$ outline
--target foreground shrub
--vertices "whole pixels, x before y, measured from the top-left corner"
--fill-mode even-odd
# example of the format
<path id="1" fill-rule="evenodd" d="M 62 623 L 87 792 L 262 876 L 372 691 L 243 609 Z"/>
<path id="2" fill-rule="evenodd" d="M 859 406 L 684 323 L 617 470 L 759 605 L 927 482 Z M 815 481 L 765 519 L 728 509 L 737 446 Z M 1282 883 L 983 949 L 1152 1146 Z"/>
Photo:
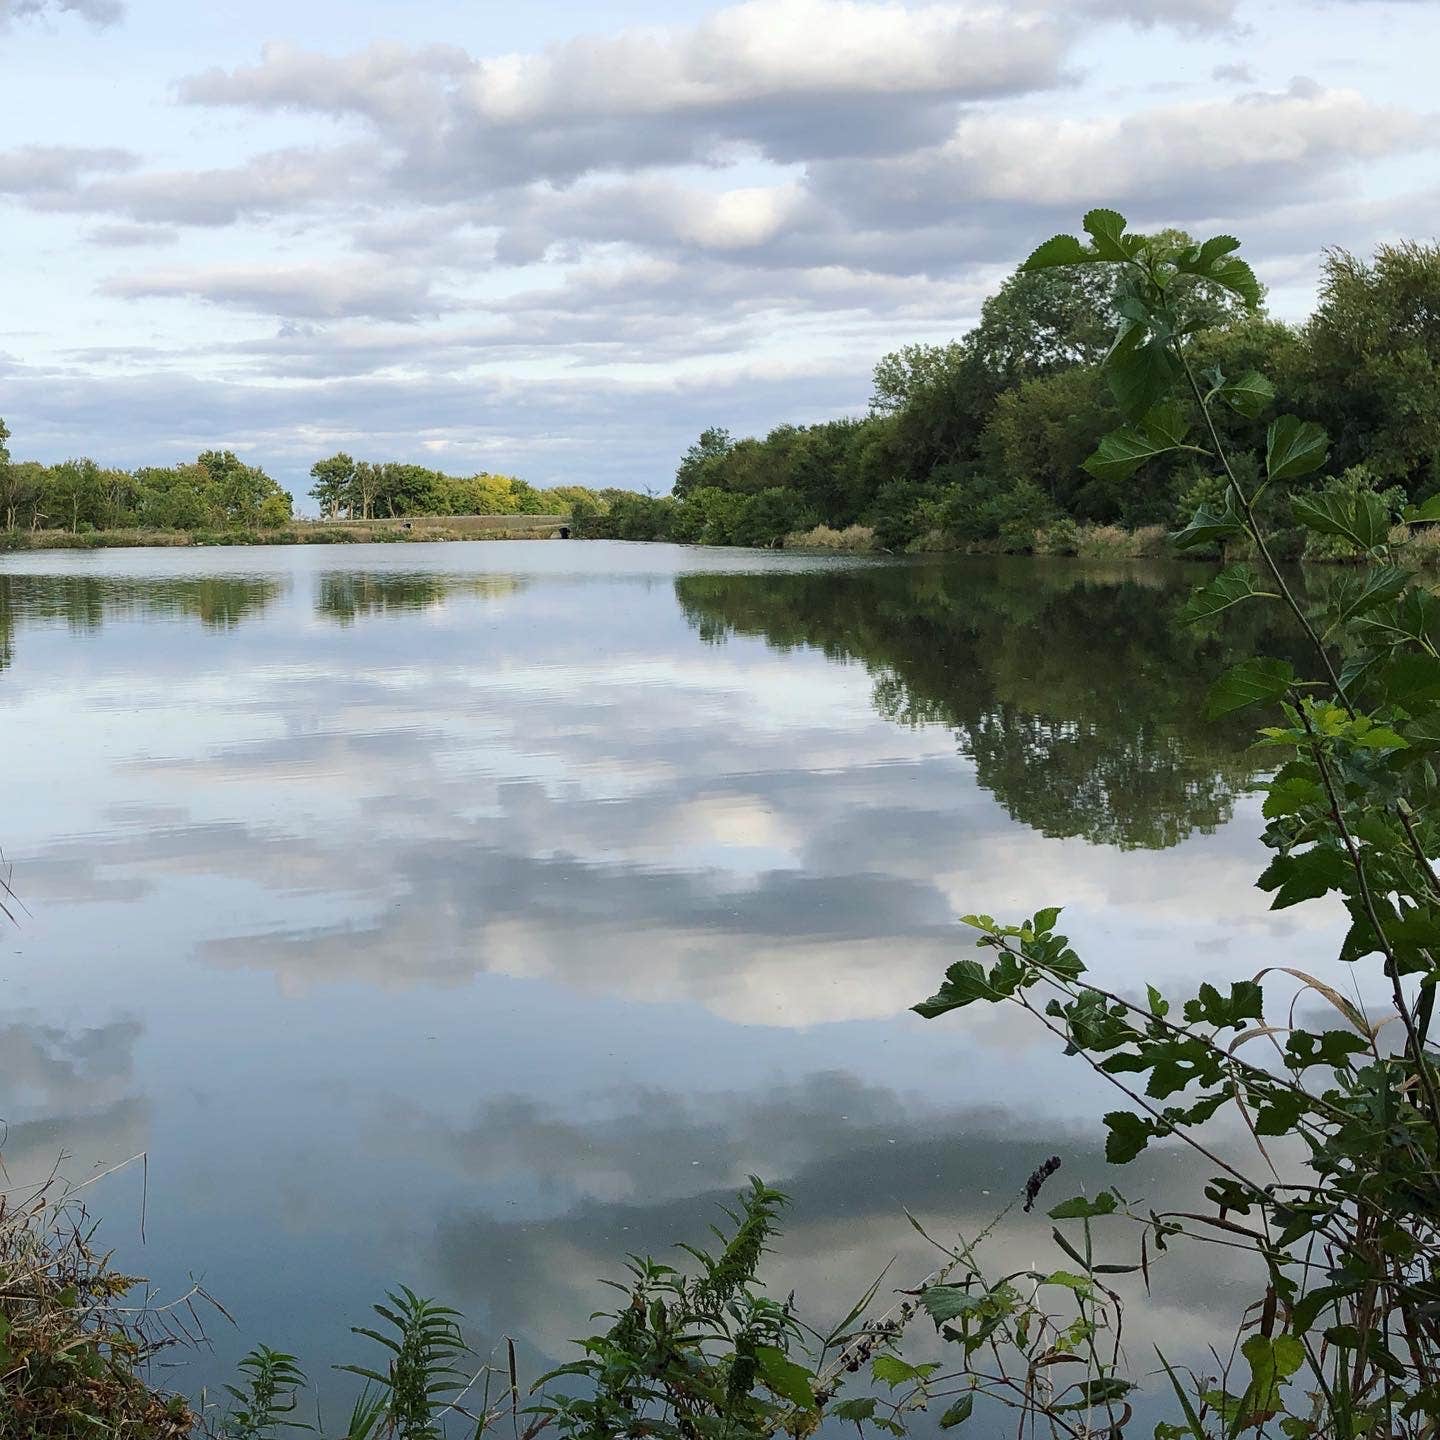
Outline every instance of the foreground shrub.
<path id="1" fill-rule="evenodd" d="M 1220 287 L 1258 305 L 1260 287 L 1229 236 L 1193 246 L 1128 233 L 1122 216 L 1102 209 L 1085 216 L 1089 244 L 1059 235 L 1035 251 L 1027 266 L 1115 266 L 1122 278 L 1124 322 L 1106 364 L 1126 426 L 1104 437 L 1085 468 L 1120 483 L 1153 460 L 1182 450 L 1206 456 L 1225 478 L 1217 503 L 1202 506 L 1174 540 L 1181 548 L 1249 541 L 1258 564 L 1232 564 L 1195 592 L 1181 617 L 1188 625 L 1214 626 L 1236 605 L 1283 605 L 1310 650 L 1310 671 L 1300 674 L 1289 660 L 1255 656 L 1218 679 L 1208 699 L 1212 718 L 1259 705 L 1273 721 L 1259 732 L 1280 766 L 1264 789 L 1265 842 L 1275 855 L 1258 882 L 1280 909 L 1334 895 L 1351 919 L 1338 959 L 1369 973 L 1351 997 L 1301 967 L 1288 945 L 1256 973 L 1174 999 L 1148 984 L 1143 999 L 1095 985 L 1048 907 L 1016 926 L 968 916 L 994 963 L 958 962 L 919 1013 L 931 1019 L 977 1003 L 1015 1005 L 1122 1091 L 1126 1105 L 1105 1115 L 1108 1160 L 1124 1165 L 1158 1139 L 1178 1138 L 1214 1167 L 1203 1201 L 1174 1216 L 1132 1207 L 1117 1189 L 1082 1203 L 1086 1214 L 1126 1215 L 1140 1230 L 1139 1264 L 1185 1237 L 1251 1252 L 1266 1282 L 1244 1313 L 1234 1355 L 1215 1378 L 1181 1372 L 1157 1353 L 1178 1407 L 1161 1440 L 1278 1432 L 1291 1440 L 1434 1436 L 1440 1401 L 1440 1073 L 1431 1031 L 1440 966 L 1440 816 L 1434 755 L 1440 744 L 1440 602 L 1393 559 L 1394 499 L 1354 471 L 1316 491 L 1293 485 L 1325 466 L 1329 441 L 1317 424 L 1283 414 L 1264 431 L 1263 481 L 1254 484 L 1219 437 L 1218 406 L 1253 422 L 1271 406 L 1275 389 L 1259 372 L 1195 374 L 1179 299 L 1189 282 Z M 1302 600 L 1277 563 L 1256 501 L 1288 492 L 1290 515 L 1323 554 L 1355 558 L 1364 568 Z M 1220 1111 L 1236 1111 L 1259 1147 L 1253 1167 L 1220 1158 L 1202 1131 Z M 1293 1137 L 1304 1156 L 1300 1175 L 1276 1168 L 1266 1138 Z M 1123 1432 L 1136 1377 L 1115 1372 L 1106 1398 Z M 1403 514 L 1413 526 L 1440 522 L 1440 496 Z M 1329 1007 L 1315 1028 L 1296 1017 L 1300 999 Z M 1270 995 L 1282 977 L 1291 982 L 1288 1008 Z"/>
<path id="2" fill-rule="evenodd" d="M 82 1436 L 132 1436 L 147 1440 L 177 1440 L 191 1434 L 197 1419 L 185 1400 L 156 1391 L 144 1378 L 148 1361 L 177 1337 L 166 1313 L 125 1307 L 122 1301 L 139 1281 L 111 1269 L 109 1255 L 92 1249 L 93 1225 L 79 1199 L 50 1187 L 16 1197 L 0 1193 L 0 1438 L 14 1440 L 68 1440 Z"/>

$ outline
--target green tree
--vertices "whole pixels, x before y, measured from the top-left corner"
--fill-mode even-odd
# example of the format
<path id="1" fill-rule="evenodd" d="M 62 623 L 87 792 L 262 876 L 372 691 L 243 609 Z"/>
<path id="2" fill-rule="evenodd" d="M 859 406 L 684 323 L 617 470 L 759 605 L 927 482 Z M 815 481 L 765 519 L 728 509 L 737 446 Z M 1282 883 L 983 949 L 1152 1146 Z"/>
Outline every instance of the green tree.
<path id="1" fill-rule="evenodd" d="M 62 462 L 47 469 L 45 486 L 45 502 L 48 512 L 71 532 L 78 531 L 82 522 L 93 525 L 103 494 L 100 470 L 93 460 L 82 458 Z"/>
<path id="2" fill-rule="evenodd" d="M 1440 244 L 1403 243 L 1381 246 L 1370 263 L 1340 249 L 1327 252 L 1319 305 L 1304 330 L 1294 385 L 1297 400 L 1326 425 L 1338 468 L 1363 464 L 1385 480 L 1403 484 L 1414 499 L 1440 491 Z"/>
<path id="3" fill-rule="evenodd" d="M 315 482 L 309 493 L 319 506 L 322 517 L 333 520 L 343 511 L 350 512 L 356 464 L 353 458 L 345 452 L 337 452 L 334 456 L 315 462 L 308 473 Z"/>
<path id="4" fill-rule="evenodd" d="M 1095 479 L 1080 468 L 1094 448 L 1094 436 L 1115 422 L 1115 410 L 1105 379 L 1094 366 L 1075 366 L 1026 380 L 1000 395 L 980 442 L 986 471 L 1002 487 L 1026 478 L 1039 486 L 1056 506 L 1075 518 L 1109 523 L 1119 519 L 1127 497 L 1124 490 Z"/>
<path id="5" fill-rule="evenodd" d="M 717 471 L 732 447 L 729 431 L 722 428 L 710 428 L 703 431 L 697 442 L 688 448 L 677 469 L 673 492 L 676 498 L 682 498 L 697 489 L 714 486 L 718 483 Z"/>
<path id="6" fill-rule="evenodd" d="M 262 508 L 269 504 L 269 513 L 276 514 L 282 499 L 288 510 L 289 498 L 276 482 L 261 469 L 243 463 L 233 451 L 209 451 L 201 452 L 195 463 L 204 474 L 211 504 L 224 524 L 253 529 L 261 523 Z"/>

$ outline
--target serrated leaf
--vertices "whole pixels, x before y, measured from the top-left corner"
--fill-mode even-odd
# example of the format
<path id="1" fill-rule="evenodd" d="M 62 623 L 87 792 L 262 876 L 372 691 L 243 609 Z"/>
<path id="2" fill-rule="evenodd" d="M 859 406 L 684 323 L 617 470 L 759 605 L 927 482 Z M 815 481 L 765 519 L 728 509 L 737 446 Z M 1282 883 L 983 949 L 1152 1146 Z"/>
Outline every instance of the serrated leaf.
<path id="1" fill-rule="evenodd" d="M 1092 238 L 1095 258 L 1105 261 L 1118 262 L 1129 261 L 1141 237 L 1125 236 L 1127 220 L 1116 211 L 1097 207 L 1084 216 L 1082 223 L 1084 229 Z"/>
<path id="2" fill-rule="evenodd" d="M 1189 549 L 1200 545 L 1237 537 L 1245 533 L 1244 520 L 1234 502 L 1233 488 L 1227 487 L 1224 508 L 1217 512 L 1202 505 L 1183 529 L 1170 534 L 1169 539 L 1176 548 Z"/>
<path id="3" fill-rule="evenodd" d="M 1129 1112 L 1110 1112 L 1103 1117 L 1107 1128 L 1106 1157 L 1108 1162 L 1114 1164 L 1128 1163 L 1144 1150 L 1152 1134 L 1152 1127 L 1148 1122 Z"/>
<path id="4" fill-rule="evenodd" d="M 1037 247 L 1020 267 L 1022 272 L 1032 272 L 1048 268 L 1083 263 L 1093 258 L 1077 238 L 1066 233 L 1052 237 Z"/>
<path id="5" fill-rule="evenodd" d="M 881 1354 L 874 1357 L 872 1364 L 872 1374 L 874 1378 L 887 1384 L 892 1390 L 900 1384 L 923 1381 L 939 1367 L 935 1363 L 913 1365 L 892 1354 Z"/>
<path id="6" fill-rule="evenodd" d="M 1208 278 L 1237 295 L 1250 310 L 1259 306 L 1263 297 L 1262 288 L 1253 270 L 1247 262 L 1234 258 L 1219 260 L 1208 272 Z"/>
<path id="7" fill-rule="evenodd" d="M 1337 849 L 1326 846 L 1275 857 L 1255 884 L 1263 891 L 1274 893 L 1271 909 L 1283 909 L 1306 900 L 1318 898 L 1333 890 L 1341 889 L 1351 879 L 1352 873 L 1348 861 Z"/>
<path id="8" fill-rule="evenodd" d="M 1296 519 L 1308 529 L 1346 539 L 1361 549 L 1369 551 L 1385 543 L 1389 535 L 1391 517 L 1383 501 L 1371 492 L 1350 496 L 1322 490 L 1313 494 L 1293 497 L 1292 508 Z"/>
<path id="9" fill-rule="evenodd" d="M 1254 704 L 1272 704 L 1282 699 L 1296 679 L 1293 667 L 1287 661 L 1265 658 L 1251 658 L 1232 668 L 1211 687 L 1207 697 L 1206 716 L 1212 720 Z"/>
<path id="10" fill-rule="evenodd" d="M 758 1373 L 765 1386 L 775 1394 L 807 1410 L 815 1409 L 815 1398 L 811 1373 L 802 1366 L 790 1360 L 779 1347 L 762 1345 L 755 1348 L 755 1355 Z"/>
<path id="11" fill-rule="evenodd" d="M 1174 444 L 1148 437 L 1132 427 L 1123 427 L 1104 436 L 1095 452 L 1080 467 L 1099 480 L 1126 480 L 1145 463 L 1174 449 Z"/>
<path id="12" fill-rule="evenodd" d="M 1119 334 L 1103 365 L 1119 409 L 1127 420 L 1139 420 L 1156 406 L 1172 388 L 1179 374 L 1179 367 L 1166 342 L 1149 334 L 1142 325 L 1127 325 Z"/>
<path id="13" fill-rule="evenodd" d="M 1239 249 L 1241 243 L 1235 236 L 1221 235 L 1208 239 L 1200 245 L 1192 247 L 1178 258 L 1176 264 L 1179 272 L 1198 275 L 1206 275 L 1217 261 Z"/>
<path id="14" fill-rule="evenodd" d="M 1394 566 L 1373 566 L 1359 575 L 1343 576 L 1331 594 L 1330 603 L 1337 623 L 1346 623 L 1391 600 L 1404 591 L 1411 578 L 1409 572 Z"/>
<path id="15" fill-rule="evenodd" d="M 1234 381 L 1228 382 L 1221 386 L 1218 392 L 1221 398 L 1240 414 L 1252 419 L 1257 418 L 1274 400 L 1276 392 L 1272 383 L 1258 371 L 1251 370 Z"/>
<path id="16" fill-rule="evenodd" d="M 1266 799 L 1262 807 L 1263 818 L 1272 819 L 1298 813 L 1307 807 L 1320 803 L 1324 798 L 1323 791 L 1318 783 L 1301 776 L 1294 776 L 1272 782 L 1267 786 Z"/>
<path id="17" fill-rule="evenodd" d="M 1212 617 L 1249 598 L 1277 598 L 1274 593 L 1261 589 L 1253 572 L 1247 565 L 1235 565 L 1224 570 L 1206 585 L 1197 590 L 1179 613 L 1180 624 L 1193 624 Z"/>
<path id="18" fill-rule="evenodd" d="M 1285 415 L 1272 422 L 1267 434 L 1267 474 L 1272 481 L 1282 481 L 1313 472 L 1325 463 L 1328 453 L 1328 438 L 1324 430 L 1313 422 L 1302 420 L 1292 415 Z"/>

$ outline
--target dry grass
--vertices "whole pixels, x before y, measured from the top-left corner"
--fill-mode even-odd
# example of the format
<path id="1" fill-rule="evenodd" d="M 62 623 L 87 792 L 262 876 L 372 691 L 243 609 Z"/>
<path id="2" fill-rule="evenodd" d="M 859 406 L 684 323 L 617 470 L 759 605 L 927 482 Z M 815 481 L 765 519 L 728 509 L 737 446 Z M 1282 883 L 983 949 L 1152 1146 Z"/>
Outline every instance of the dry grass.
<path id="1" fill-rule="evenodd" d="M 785 548 L 814 549 L 862 552 L 874 549 L 874 530 L 870 526 L 852 525 L 840 530 L 822 524 L 803 532 L 795 532 L 785 537 Z"/>
<path id="2" fill-rule="evenodd" d="M 1079 526 L 1075 538 L 1075 552 L 1078 557 L 1090 559 L 1129 559 L 1155 557 L 1165 554 L 1165 529 L 1160 526 L 1145 526 L 1129 531 L 1116 526 Z"/>
<path id="3" fill-rule="evenodd" d="M 1396 544 L 1398 557 L 1401 562 L 1423 567 L 1440 566 L 1440 526 L 1428 525 L 1396 528 L 1404 534 L 1391 533 L 1391 541 Z"/>
<path id="4" fill-rule="evenodd" d="M 0 1440 L 77 1440 L 80 1436 L 140 1440 L 187 1440 L 197 1431 L 197 1417 L 183 1398 L 166 1394 L 146 1381 L 145 1368 L 159 1350 L 200 1338 L 189 1295 L 176 1306 L 161 1308 L 123 1303 L 144 1282 L 111 1269 L 110 1255 L 93 1249 L 94 1226 L 77 1191 L 66 1191 L 54 1177 L 46 1184 L 23 1191 L 0 1192 Z"/>

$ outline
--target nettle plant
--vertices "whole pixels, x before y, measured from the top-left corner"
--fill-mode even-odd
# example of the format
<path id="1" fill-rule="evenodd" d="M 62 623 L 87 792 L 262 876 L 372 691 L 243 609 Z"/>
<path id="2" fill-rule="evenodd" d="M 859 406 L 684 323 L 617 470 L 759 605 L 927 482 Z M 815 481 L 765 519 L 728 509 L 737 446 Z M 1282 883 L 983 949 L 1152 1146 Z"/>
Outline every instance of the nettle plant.
<path id="1" fill-rule="evenodd" d="M 1171 1394 L 1174 1419 L 1155 1432 L 1165 1440 L 1252 1433 L 1334 1437 L 1436 1435 L 1440 1409 L 1440 1083 L 1431 1031 L 1440 960 L 1440 837 L 1435 806 L 1440 745 L 1440 602 L 1394 555 L 1391 527 L 1440 520 L 1440 501 L 1396 515 L 1377 494 L 1296 488 L 1326 462 L 1327 438 L 1317 425 L 1288 414 L 1269 422 L 1257 464 L 1226 451 L 1216 413 L 1223 406 L 1257 423 L 1274 402 L 1274 386 L 1261 374 L 1196 373 L 1182 298 L 1197 286 L 1218 287 L 1257 307 L 1261 289 L 1230 236 L 1189 245 L 1128 232 L 1122 215 L 1096 209 L 1083 220 L 1088 241 L 1058 235 L 1036 250 L 1024 267 L 1107 266 L 1119 269 L 1121 327 L 1104 364 L 1126 425 L 1103 438 L 1087 469 L 1125 479 L 1156 458 L 1182 450 L 1202 456 L 1224 477 L 1223 502 L 1198 512 L 1173 543 L 1244 548 L 1255 560 L 1225 567 L 1192 595 L 1182 618 L 1200 625 L 1243 603 L 1284 606 L 1308 647 L 1302 674 L 1282 658 L 1251 657 L 1216 680 L 1207 705 L 1213 717 L 1254 706 L 1276 720 L 1258 732 L 1278 767 L 1263 788 L 1264 840 L 1275 856 L 1257 882 L 1279 908 L 1338 898 L 1351 918 L 1338 959 L 1360 970 L 1343 990 L 1284 960 L 1223 989 L 1207 983 L 1186 998 L 1115 993 L 1093 982 L 1047 908 L 1017 926 L 969 916 L 992 962 L 960 961 L 918 1013 L 933 1018 L 978 1002 L 1016 1004 L 1124 1093 L 1126 1104 L 1105 1116 L 1108 1160 L 1123 1165 L 1156 1139 L 1176 1137 L 1204 1156 L 1214 1175 L 1188 1215 L 1140 1213 L 1113 1190 L 1054 1213 L 1131 1218 L 1149 1255 L 1182 1234 L 1252 1251 L 1265 1276 L 1219 1379 L 1177 1370 L 1161 1357 L 1162 1394 Z M 1362 562 L 1313 600 L 1275 561 L 1256 509 L 1284 486 L 1296 524 L 1352 545 Z M 1253 1168 L 1221 1156 L 1203 1127 L 1225 1110 L 1238 1113 L 1258 1148 Z M 1327 1016 L 1316 1029 L 1296 1022 L 1298 999 Z M 1119 1401 L 1130 1382 L 1111 1368 L 1108 1400 Z"/>

